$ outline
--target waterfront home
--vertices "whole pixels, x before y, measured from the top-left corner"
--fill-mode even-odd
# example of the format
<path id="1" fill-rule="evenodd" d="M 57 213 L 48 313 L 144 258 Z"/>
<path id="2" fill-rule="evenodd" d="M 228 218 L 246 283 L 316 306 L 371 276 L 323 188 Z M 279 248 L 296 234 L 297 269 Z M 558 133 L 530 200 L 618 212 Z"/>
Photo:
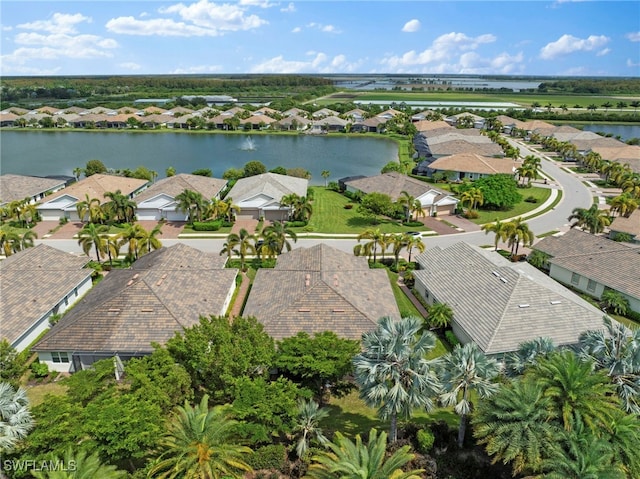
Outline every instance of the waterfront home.
<path id="1" fill-rule="evenodd" d="M 92 284 L 91 278 L 93 270 L 84 266 L 90 261 L 87 257 L 73 255 L 44 244 L 40 244 L 34 247 L 22 250 L 0 261 L 0 295 L 2 299 L 0 308 L 1 322 L 0 334 L 2 339 L 6 339 L 12 347 L 21 352 L 38 338 L 50 325 L 50 320 L 62 314 L 90 289 Z"/>
<path id="2" fill-rule="evenodd" d="M 311 335 L 325 331 L 332 331 L 340 337 L 359 340 L 364 332 L 369 332 L 375 329 L 379 318 L 386 316 L 400 320 L 400 315 L 386 271 L 382 269 L 370 269 L 366 257 L 357 257 L 324 244 L 319 244 L 309 248 L 298 248 L 279 256 L 273 269 L 262 268 L 258 270 L 243 312 L 243 316 L 254 316 L 262 323 L 266 332 L 277 340 L 305 332 Z"/>
<path id="3" fill-rule="evenodd" d="M 608 236 L 612 239 L 616 239 L 616 236 L 622 234 L 626 234 L 630 236 L 632 242 L 636 244 L 640 244 L 640 209 L 637 209 L 627 217 L 621 216 L 617 216 L 613 221 L 609 227 L 610 232 Z"/>
<path id="4" fill-rule="evenodd" d="M 438 172 L 452 172 L 454 177 L 448 177 L 449 180 L 461 180 L 465 179 L 474 180 L 496 174 L 506 174 L 514 176 L 521 163 L 512 160 L 508 158 L 498 158 L 485 156 L 473 153 L 463 153 L 442 157 L 437 159 L 428 165 L 427 176 L 431 176 Z"/>
<path id="5" fill-rule="evenodd" d="M 56 192 L 62 189 L 66 186 L 66 180 L 58 178 L 51 178 L 9 174 L 0 175 L 0 206 L 15 201 L 28 200 L 29 203 L 35 203 L 48 195 Z"/>
<path id="6" fill-rule="evenodd" d="M 141 257 L 128 269 L 114 269 L 53 326 L 33 348 L 40 360 L 52 370 L 62 372 L 72 372 L 88 368 L 97 360 L 116 357 L 116 362 L 151 354 L 153 350 L 153 343 L 165 344 L 175 333 L 199 323 L 200 316 L 226 315 L 235 287 L 235 282 L 238 270 L 224 267 L 226 259 L 217 254 L 203 252 L 180 243 L 170 247 L 156 250 Z"/>
<path id="7" fill-rule="evenodd" d="M 631 310 L 640 313 L 640 246 L 618 242 L 574 228 L 560 236 L 549 236 L 536 243 L 532 248 L 549 256 L 548 263 L 550 277 L 558 281 L 595 298 L 600 299 L 604 291 L 609 289 L 620 293 L 628 302 Z"/>
<path id="8" fill-rule="evenodd" d="M 498 355 L 518 350 L 520 343 L 542 337 L 548 337 L 558 346 L 577 344 L 581 333 L 588 330 L 601 329 L 603 313 L 574 293 L 525 262 L 512 263 L 494 251 L 487 250 L 462 242 L 458 242 L 446 248 L 434 247 L 415 257 L 419 267 L 414 273 L 416 291 L 428 304 L 445 303 L 453 310 L 452 329 L 458 339 L 464 344 L 473 342 L 486 354 Z"/>

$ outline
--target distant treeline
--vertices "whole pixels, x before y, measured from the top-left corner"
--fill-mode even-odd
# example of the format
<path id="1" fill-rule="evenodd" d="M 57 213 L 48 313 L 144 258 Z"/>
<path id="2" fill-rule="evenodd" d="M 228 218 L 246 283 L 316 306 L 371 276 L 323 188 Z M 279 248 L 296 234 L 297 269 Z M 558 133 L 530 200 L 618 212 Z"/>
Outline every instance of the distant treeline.
<path id="1" fill-rule="evenodd" d="M 544 82 L 539 85 L 538 92 L 559 93 L 588 94 L 601 94 L 605 95 L 622 94 L 636 94 L 640 93 L 640 78 L 613 78 L 599 79 L 578 78 L 574 79 L 564 79 L 551 82 Z"/>

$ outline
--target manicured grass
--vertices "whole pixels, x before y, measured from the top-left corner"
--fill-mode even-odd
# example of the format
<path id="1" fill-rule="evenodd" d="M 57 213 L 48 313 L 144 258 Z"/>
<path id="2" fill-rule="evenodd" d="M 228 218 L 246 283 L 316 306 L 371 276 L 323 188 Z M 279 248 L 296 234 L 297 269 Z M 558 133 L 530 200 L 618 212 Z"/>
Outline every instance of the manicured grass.
<path id="1" fill-rule="evenodd" d="M 45 384 L 40 384 L 26 387 L 27 393 L 31 408 L 42 403 L 47 395 L 65 396 L 67 392 L 67 387 L 59 383 L 47 383 Z"/>
<path id="2" fill-rule="evenodd" d="M 313 191 L 313 213 L 307 226 L 291 228 L 297 233 L 308 232 L 331 234 L 359 234 L 370 228 L 379 229 L 384 233 L 397 233 L 407 231 L 425 231 L 426 227 L 410 227 L 401 225 L 400 222 L 387 219 L 380 219 L 378 224 L 374 224 L 357 212 L 357 204 L 337 192 L 321 187 L 310 187 Z M 354 205 L 352 209 L 345 209 L 344 206 L 349 203 Z"/>
<path id="3" fill-rule="evenodd" d="M 423 317 L 422 315 L 407 296 L 400 288 L 397 283 L 399 275 L 387 269 L 387 271 L 394 296 L 402 317 L 409 316 L 413 316 L 421 318 Z"/>
<path id="4" fill-rule="evenodd" d="M 503 211 L 496 211 L 478 210 L 479 218 L 470 220 L 477 224 L 484 224 L 493 222 L 497 219 L 502 220 L 509 218 L 521 216 L 539 207 L 548 199 L 551 194 L 551 190 L 546 188 L 531 187 L 533 188 L 527 188 L 519 189 L 519 192 L 522 196 L 522 201 L 509 210 Z M 530 203 L 523 200 L 531 196 L 537 199 L 537 203 Z"/>

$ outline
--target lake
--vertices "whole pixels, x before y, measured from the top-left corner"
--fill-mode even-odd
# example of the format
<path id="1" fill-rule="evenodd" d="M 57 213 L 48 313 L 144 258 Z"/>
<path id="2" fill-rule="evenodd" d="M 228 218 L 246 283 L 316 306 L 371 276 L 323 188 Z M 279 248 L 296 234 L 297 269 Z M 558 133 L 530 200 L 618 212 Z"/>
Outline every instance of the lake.
<path id="1" fill-rule="evenodd" d="M 232 167 L 241 169 L 247 161 L 260 160 L 269 170 L 279 165 L 286 168 L 303 167 L 312 173 L 311 184 L 325 184 L 320 172 L 328 169 L 331 174 L 329 181 L 352 175 L 376 175 L 387 162 L 397 160 L 398 150 L 395 142 L 383 138 L 335 136 L 285 135 L 192 134 L 176 132 L 145 133 L 81 131 L 62 131 L 58 132 L 2 130 L 0 134 L 0 173 L 42 176 L 51 175 L 73 175 L 73 168 L 84 167 L 88 159 L 99 159 L 110 169 L 133 169 L 142 165 L 157 172 L 162 179 L 168 167 L 173 166 L 178 173 L 189 173 L 197 169 L 210 168 L 214 176 L 220 178 L 225 170 Z"/>
<path id="2" fill-rule="evenodd" d="M 620 136 L 621 141 L 626 141 L 632 138 L 640 138 L 640 125 L 616 124 L 610 124 L 593 123 L 589 124 L 577 126 L 585 131 L 601 133 L 610 133 L 615 137 Z"/>

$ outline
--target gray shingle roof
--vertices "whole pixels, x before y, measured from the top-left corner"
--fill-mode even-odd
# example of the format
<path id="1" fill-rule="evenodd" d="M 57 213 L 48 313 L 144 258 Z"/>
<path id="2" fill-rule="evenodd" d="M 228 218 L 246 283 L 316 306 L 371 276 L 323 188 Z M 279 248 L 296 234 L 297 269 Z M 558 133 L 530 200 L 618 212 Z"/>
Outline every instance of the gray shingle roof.
<path id="1" fill-rule="evenodd" d="M 85 195 L 89 194 L 89 198 L 97 198 L 103 203 L 110 201 L 104 197 L 104 193 L 120 190 L 123 195 L 128 196 L 144 187 L 149 181 L 142 179 L 131 178 L 102 174 L 95 174 L 71 185 L 45 198 L 39 202 L 40 206 L 62 196 L 67 195 L 76 198 L 80 201 L 85 200 Z"/>
<path id="2" fill-rule="evenodd" d="M 228 182 L 226 180 L 195 175 L 187 174 L 179 174 L 174 176 L 165 178 L 152 185 L 136 196 L 134 199 L 138 204 L 143 201 L 154 197 L 160 194 L 165 194 L 174 198 L 185 190 L 188 189 L 202 194 L 206 200 L 210 200 L 218 195 Z"/>
<path id="3" fill-rule="evenodd" d="M 239 179 L 228 193 L 227 197 L 231 197 L 236 204 L 246 199 L 259 194 L 264 194 L 272 198 L 278 203 L 283 196 L 294 193 L 301 197 L 307 195 L 308 180 L 306 179 L 271 173 L 266 173 L 258 175 Z"/>
<path id="4" fill-rule="evenodd" d="M 369 269 L 364 258 L 352 258 L 365 261 L 347 261 L 345 254 L 325 245 L 319 245 L 308 249 L 300 248 L 280 256 L 275 269 L 261 269 L 256 276 L 243 315 L 254 316 L 264 325 L 266 332 L 276 339 L 292 336 L 303 330 L 310 334 L 330 330 L 342 337 L 361 340 L 362 333 L 375 329 L 378 319 L 384 315 L 399 319 L 400 314 L 385 270 Z"/>
<path id="5" fill-rule="evenodd" d="M 447 193 L 437 189 L 427 183 L 396 172 L 391 172 L 378 175 L 345 182 L 346 185 L 361 191 L 366 194 L 376 192 L 387 194 L 394 201 L 400 197 L 402 191 L 407 191 L 411 196 L 418 197 L 430 191 L 434 191 L 446 195 Z"/>
<path id="6" fill-rule="evenodd" d="M 610 226 L 611 231 L 621 232 L 630 234 L 634 236 L 640 237 L 640 209 L 636 209 L 629 217 L 619 216 L 614 219 Z"/>
<path id="7" fill-rule="evenodd" d="M 35 197 L 48 191 L 65 186 L 65 182 L 58 179 L 43 178 L 23 175 L 8 174 L 0 176 L 0 204 L 23 199 Z"/>
<path id="8" fill-rule="evenodd" d="M 29 248 L 10 256 L 0 263 L 0 293 L 1 303 L 0 314 L 1 336 L 11 343 L 15 341 L 78 286 L 91 276 L 92 270 L 84 268 L 89 258 L 75 256 L 43 244 Z"/>
<path id="9" fill-rule="evenodd" d="M 162 248 L 144 256 L 129 270 L 113 270 L 64 316 L 33 349 L 37 351 L 134 352 L 142 353 L 152 351 L 151 342 L 163 344 L 179 330 L 196 324 L 201 316 L 224 314 L 222 307 L 230 291 L 234 288 L 237 269 L 220 269 L 220 255 L 205 253 L 182 244 L 167 248 Z"/>
<path id="10" fill-rule="evenodd" d="M 614 290 L 625 293 L 636 298 L 640 298 L 640 246 L 620 243 L 576 229 L 572 229 L 561 236 L 544 238 L 534 245 L 535 249 L 551 255 L 550 263 L 576 273 L 605 285 Z"/>
<path id="11" fill-rule="evenodd" d="M 437 301 L 448 304 L 454 310 L 454 321 L 487 355 L 516 350 L 521 342 L 543 336 L 550 337 L 557 346 L 576 343 L 581 332 L 591 329 L 599 329 L 602 325 L 602 313 L 575 294 L 526 263 L 512 263 L 495 253 L 461 242 L 444 249 L 438 248 L 430 249 L 417 257 L 421 269 L 414 273 L 416 281 L 424 285 Z"/>

